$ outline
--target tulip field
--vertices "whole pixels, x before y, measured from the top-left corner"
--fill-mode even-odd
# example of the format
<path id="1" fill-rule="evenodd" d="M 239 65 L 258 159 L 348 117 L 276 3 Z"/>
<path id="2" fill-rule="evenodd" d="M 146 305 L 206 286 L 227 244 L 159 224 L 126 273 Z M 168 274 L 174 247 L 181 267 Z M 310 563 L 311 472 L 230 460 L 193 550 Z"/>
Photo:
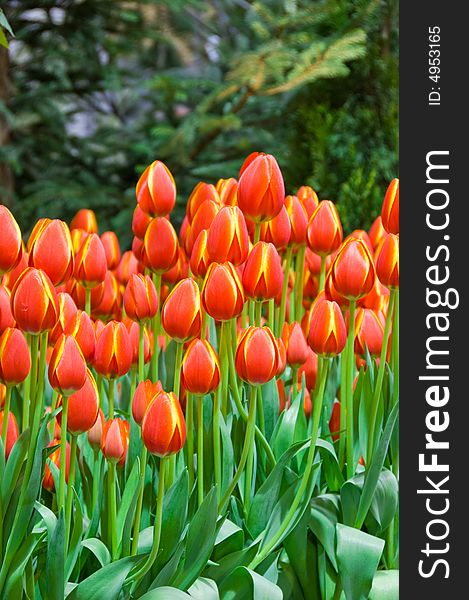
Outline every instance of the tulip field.
<path id="1" fill-rule="evenodd" d="M 393 600 L 398 598 L 399 538 L 398 492 L 399 318 L 399 181 L 395 179 L 383 193 L 382 211 L 369 230 L 342 231 L 340 204 L 321 199 L 306 185 L 287 195 L 280 167 L 272 155 L 255 152 L 247 157 L 237 178 L 221 179 L 215 185 L 198 182 L 187 200 L 184 220 L 177 230 L 170 217 L 176 202 L 176 184 L 168 166 L 156 160 L 143 172 L 136 186 L 132 249 L 123 250 L 114 231 L 100 232 L 95 213 L 81 208 L 69 224 L 44 215 L 27 236 L 6 206 L 0 205 L 0 600 L 182 600 Z"/>

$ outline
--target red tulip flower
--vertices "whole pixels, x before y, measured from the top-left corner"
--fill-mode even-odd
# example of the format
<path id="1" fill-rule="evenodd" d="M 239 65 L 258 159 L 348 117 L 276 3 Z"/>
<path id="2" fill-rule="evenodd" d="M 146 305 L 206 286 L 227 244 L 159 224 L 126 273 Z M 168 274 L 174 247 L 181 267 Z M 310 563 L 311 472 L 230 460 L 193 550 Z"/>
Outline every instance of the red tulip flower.
<path id="1" fill-rule="evenodd" d="M 160 380 L 155 383 L 148 379 L 139 383 L 134 393 L 132 401 L 132 415 L 136 423 L 141 426 L 144 417 L 147 409 L 157 394 L 163 390 Z"/>
<path id="2" fill-rule="evenodd" d="M 391 289 L 399 287 L 399 235 L 388 234 L 382 243 L 376 262 L 376 271 L 379 279 L 382 284 Z"/>
<path id="3" fill-rule="evenodd" d="M 167 334 L 173 338 L 178 342 L 186 342 L 194 338 L 199 336 L 202 322 L 200 293 L 197 285 L 193 279 L 187 278 L 178 283 L 168 296 L 164 303 L 162 308 L 161 319 L 162 325 Z"/>
<path id="4" fill-rule="evenodd" d="M 51 469 L 47 460 L 44 469 L 44 475 L 42 483 L 43 487 L 51 493 L 55 492 L 55 484 Z M 60 448 L 56 448 L 47 458 L 51 462 L 60 470 Z M 68 478 L 70 465 L 70 444 L 66 441 L 66 456 L 65 481 L 68 482 Z M 52 447 L 60 445 L 60 439 L 54 438 L 48 445 L 48 447 Z"/>
<path id="5" fill-rule="evenodd" d="M 338 304 L 321 297 L 316 301 L 311 310 L 310 330 L 308 336 L 308 342 L 313 351 L 318 355 L 326 357 L 330 357 L 335 356 L 341 353 L 345 346 L 347 337 L 346 328 L 343 316 Z"/>
<path id="6" fill-rule="evenodd" d="M 309 186 L 301 186 L 297 191 L 296 195 L 301 203 L 306 212 L 308 219 L 309 220 L 317 207 L 319 203 L 317 193 Z"/>
<path id="7" fill-rule="evenodd" d="M 185 353 L 182 364 L 182 381 L 185 388 L 188 392 L 198 395 L 204 395 L 213 391 L 218 387 L 220 380 L 220 367 L 218 357 L 210 343 L 206 340 L 195 339 L 190 344 Z"/>
<path id="8" fill-rule="evenodd" d="M 13 447 L 19 436 L 19 432 L 17 423 L 15 415 L 10 411 L 8 414 L 8 420 L 6 437 L 5 444 L 5 459 L 9 459 L 8 458 Z M 0 413 L 0 432 L 3 427 L 4 413 L 3 409 Z"/>
<path id="9" fill-rule="evenodd" d="M 190 259 L 190 266 L 192 274 L 196 277 L 204 278 L 206 274 L 211 261 L 207 248 L 208 232 L 207 230 L 202 230 L 197 237 L 192 248 Z"/>
<path id="10" fill-rule="evenodd" d="M 132 222 L 132 231 L 135 236 L 141 240 L 143 240 L 147 229 L 152 219 L 148 214 L 144 212 L 138 204 L 134 210 Z"/>
<path id="11" fill-rule="evenodd" d="M 89 431 L 94 425 L 98 417 L 99 405 L 99 397 L 96 382 L 90 370 L 87 369 L 84 385 L 80 389 L 69 396 L 68 403 L 67 426 L 67 431 L 73 435 L 77 435 Z M 61 426 L 62 416 L 61 411 L 57 416 L 57 421 Z M 62 403 L 60 399 L 59 405 Z"/>
<path id="12" fill-rule="evenodd" d="M 207 243 L 207 248 L 211 261 L 221 263 L 229 261 L 236 266 L 242 263 L 246 260 L 249 250 L 249 237 L 244 216 L 240 209 L 236 206 L 225 206 L 218 212 L 209 229 Z"/>
<path id="13" fill-rule="evenodd" d="M 305 336 L 299 323 L 297 321 L 290 324 L 286 323 L 283 325 L 282 337 L 286 350 L 286 358 L 289 365 L 294 367 L 298 367 L 307 361 L 309 353 L 309 348 L 306 341 Z"/>
<path id="14" fill-rule="evenodd" d="M 214 185 L 203 182 L 199 182 L 192 191 L 188 199 L 186 207 L 186 212 L 189 224 L 191 225 L 197 212 L 202 203 L 208 200 L 212 201 L 220 207 L 221 203 L 219 195 Z"/>
<path id="15" fill-rule="evenodd" d="M 96 216 L 93 210 L 89 209 L 80 209 L 75 215 L 72 220 L 70 224 L 70 230 L 80 229 L 88 233 L 98 233 L 98 226 Z"/>
<path id="16" fill-rule="evenodd" d="M 219 194 L 221 203 L 226 206 L 235 206 L 237 203 L 237 195 L 238 183 L 235 178 L 231 178 L 227 179 L 219 179 L 216 185 L 216 189 Z"/>
<path id="17" fill-rule="evenodd" d="M 398 234 L 399 232 L 399 179 L 393 179 L 390 184 L 386 192 L 383 202 L 381 214 L 383 228 L 389 233 Z"/>
<path id="18" fill-rule="evenodd" d="M 132 251 L 126 251 L 122 256 L 121 260 L 115 272 L 116 276 L 121 284 L 126 285 L 131 275 L 139 273 L 139 262 L 135 255 L 134 255 Z"/>
<path id="19" fill-rule="evenodd" d="M 261 224 L 260 240 L 272 243 L 279 251 L 285 249 L 290 242 L 292 226 L 291 224 L 289 215 L 285 206 L 283 206 L 277 216 L 270 220 Z"/>
<path id="20" fill-rule="evenodd" d="M 125 319 L 124 323 L 128 331 L 131 343 L 132 351 L 132 366 L 137 366 L 139 363 L 139 346 L 140 328 L 138 323 L 129 319 Z M 148 330 L 145 326 L 143 331 L 144 349 L 143 353 L 144 359 L 144 364 L 147 364 L 151 358 L 151 339 Z"/>
<path id="21" fill-rule="evenodd" d="M 274 298 L 281 292 L 284 279 L 284 275 L 280 257 L 274 245 L 270 243 L 262 242 L 258 242 L 252 249 L 246 262 L 243 273 L 243 286 L 247 296 L 256 300 L 265 300 Z"/>
<path id="22" fill-rule="evenodd" d="M 237 347 L 235 359 L 236 371 L 241 379 L 253 385 L 263 384 L 269 381 L 276 375 L 279 361 L 279 353 L 276 340 L 271 331 L 268 327 L 255 327 L 251 326 L 245 331 L 240 340 Z"/>
<path id="23" fill-rule="evenodd" d="M 4 287 L 0 284 L 0 336 L 6 328 L 11 327 L 15 327 L 15 320 L 11 311 L 11 295 L 8 288 Z"/>
<path id="24" fill-rule="evenodd" d="M 22 244 L 21 231 L 15 219 L 10 211 L 4 205 L 0 205 L 0 229 L 1 233 L 0 240 L 0 276 L 12 270 L 20 262 L 23 251 Z"/>
<path id="25" fill-rule="evenodd" d="M 357 239 L 349 238 L 343 245 L 336 256 L 332 265 L 331 270 L 332 279 L 335 290 L 344 297 L 350 300 L 357 300 L 370 292 L 375 284 L 376 273 L 373 259 L 369 250 L 365 243 Z"/>
<path id="26" fill-rule="evenodd" d="M 94 451 L 98 451 L 101 448 L 102 434 L 105 423 L 105 419 L 103 411 L 99 407 L 98 411 L 98 415 L 94 424 L 88 431 L 87 437 L 90 445 Z"/>
<path id="27" fill-rule="evenodd" d="M 384 334 L 385 319 L 381 312 L 377 312 L 367 308 L 358 307 L 355 320 L 355 333 L 354 350 L 357 355 L 364 357 L 366 354 L 366 347 L 371 356 L 378 357 L 381 352 Z"/>
<path id="28" fill-rule="evenodd" d="M 54 348 L 50 359 L 48 373 L 50 385 L 62 395 L 70 396 L 73 392 L 82 388 L 85 383 L 87 370 L 85 361 L 80 349 L 75 339 L 70 335 L 62 335 L 58 340 Z"/>
<path id="29" fill-rule="evenodd" d="M 105 231 L 100 237 L 102 243 L 104 248 L 107 262 L 107 267 L 110 271 L 116 269 L 119 264 L 121 257 L 121 252 L 118 238 L 114 231 Z"/>
<path id="30" fill-rule="evenodd" d="M 326 200 L 322 200 L 309 220 L 307 231 L 307 239 L 308 245 L 312 251 L 322 257 L 332 254 L 341 245 L 343 237 L 343 232 L 341 222 L 336 208 L 333 202 Z"/>
<path id="31" fill-rule="evenodd" d="M 85 238 L 75 258 L 75 267 L 74 278 L 84 287 L 90 289 L 95 287 L 104 281 L 107 270 L 107 262 L 105 250 L 100 238 L 97 234 L 92 233 Z"/>
<path id="32" fill-rule="evenodd" d="M 161 274 L 172 268 L 176 263 L 178 259 L 178 241 L 176 232 L 169 220 L 163 217 L 157 217 L 151 221 L 145 234 L 142 251 L 144 264 L 154 273 Z"/>
<path id="33" fill-rule="evenodd" d="M 285 199 L 285 205 L 291 225 L 291 232 L 290 243 L 294 247 L 305 246 L 307 241 L 308 217 L 305 209 L 298 198 L 296 196 L 288 195 Z"/>
<path id="34" fill-rule="evenodd" d="M 17 324 L 23 331 L 34 334 L 38 334 L 49 330 L 53 328 L 57 321 L 59 313 L 57 295 L 53 285 L 49 278 L 43 271 L 31 267 L 26 269 L 16 282 L 12 292 L 11 302 L 12 312 Z"/>
<path id="35" fill-rule="evenodd" d="M 102 330 L 100 334 L 96 336 L 96 342 L 94 362 L 94 366 L 98 374 L 110 379 L 121 377 L 129 371 L 132 363 L 132 347 L 129 335 L 125 326 L 122 322 L 110 321 Z"/>
<path id="36" fill-rule="evenodd" d="M 298 382 L 301 383 L 302 382 L 303 372 L 305 376 L 306 389 L 310 390 L 314 390 L 316 383 L 318 364 L 318 358 L 311 348 L 309 348 L 308 356 L 306 362 L 299 368 L 298 375 Z"/>
<path id="37" fill-rule="evenodd" d="M 335 398 L 333 405 L 331 414 L 329 422 L 329 429 L 331 433 L 333 442 L 334 441 L 338 440 L 340 437 L 341 424 L 340 421 L 340 402 Z"/>
<path id="38" fill-rule="evenodd" d="M 142 423 L 142 440 L 150 453 L 162 457 L 168 456 L 177 453 L 183 448 L 186 437 L 186 425 L 180 404 L 174 393 L 161 392 L 156 395 L 146 411 Z"/>
<path id="39" fill-rule="evenodd" d="M 55 344 L 60 336 L 63 334 L 71 334 L 75 327 L 78 314 L 78 310 L 74 300 L 67 292 L 59 292 L 57 296 L 59 308 L 59 315 L 56 323 L 49 333 L 49 344 Z"/>
<path id="40" fill-rule="evenodd" d="M 40 219 L 33 229 L 28 242 L 29 264 L 38 269 L 42 269 L 50 278 L 55 287 L 69 280 L 73 273 L 74 267 L 74 253 L 70 231 L 66 223 L 58 219 Z"/>
<path id="41" fill-rule="evenodd" d="M 138 204 L 144 212 L 153 217 L 162 217 L 170 213 L 174 206 L 176 198 L 176 187 L 174 179 L 171 173 L 164 163 L 157 160 L 150 164 L 145 170 L 139 179 L 136 188 L 136 196 Z"/>
<path id="42" fill-rule="evenodd" d="M 244 305 L 245 299 L 242 285 L 236 270 L 230 262 L 221 264 L 212 263 L 207 271 L 202 290 L 202 300 L 204 308 L 208 314 L 216 320 L 223 321 L 227 321 L 240 315 Z"/>
<path id="43" fill-rule="evenodd" d="M 149 276 L 138 274 L 132 274 L 128 282 L 124 295 L 124 305 L 127 316 L 132 319 L 138 322 L 145 322 L 151 319 L 156 315 L 158 308 L 158 299 L 155 287 Z"/>
<path id="44" fill-rule="evenodd" d="M 378 216 L 373 222 L 369 231 L 369 236 L 374 252 L 378 248 L 383 240 L 387 233 L 382 224 L 381 216 Z"/>
<path id="45" fill-rule="evenodd" d="M 105 458 L 110 461 L 118 464 L 118 466 L 124 466 L 128 451 L 130 432 L 130 427 L 128 422 L 120 418 L 107 420 L 103 428 L 101 443 L 101 449 Z"/>
<path id="46" fill-rule="evenodd" d="M 21 330 L 8 327 L 4 331 L 0 337 L 0 381 L 8 386 L 18 385 L 24 381 L 29 373 L 31 366 L 31 360 L 28 345 L 24 335 Z"/>

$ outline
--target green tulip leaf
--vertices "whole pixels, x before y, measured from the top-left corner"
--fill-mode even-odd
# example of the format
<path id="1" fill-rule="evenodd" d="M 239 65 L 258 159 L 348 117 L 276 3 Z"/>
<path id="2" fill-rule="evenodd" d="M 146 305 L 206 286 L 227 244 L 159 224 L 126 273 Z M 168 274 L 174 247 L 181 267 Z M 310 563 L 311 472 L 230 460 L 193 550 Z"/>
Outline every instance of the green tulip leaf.
<path id="1" fill-rule="evenodd" d="M 324 548 L 325 551 L 335 570 L 337 571 L 336 550 L 335 552 L 336 542 L 336 526 L 340 517 L 340 499 L 338 495 L 332 494 L 325 494 L 314 498 L 311 500 L 311 513 L 309 519 L 309 527 Z"/>
<path id="2" fill-rule="evenodd" d="M 188 590 L 188 594 L 193 598 L 197 600 L 220 600 L 218 589 L 216 583 L 212 580 L 205 578 L 201 577 L 196 580 Z"/>
<path id="3" fill-rule="evenodd" d="M 369 600 L 395 600 L 399 598 L 399 570 L 380 571 L 382 570 L 376 572 L 373 582 L 372 588 L 369 596 Z"/>
<path id="4" fill-rule="evenodd" d="M 221 600 L 282 600 L 283 596 L 282 590 L 278 586 L 259 574 L 245 567 L 238 567 L 226 578 L 220 586 L 220 596 Z"/>
<path id="5" fill-rule="evenodd" d="M 67 596 L 67 600 L 103 600 L 104 597 L 107 600 L 117 600 L 119 596 L 126 577 L 135 564 L 142 557 L 136 556 L 124 558 L 103 567 L 78 584 L 78 586 Z"/>
<path id="6" fill-rule="evenodd" d="M 218 532 L 215 542 L 215 546 L 212 555 L 212 559 L 216 562 L 228 554 L 241 550 L 244 545 L 244 534 L 243 530 L 231 521 L 226 518 Z"/>
<path id="7" fill-rule="evenodd" d="M 102 541 L 96 538 L 89 538 L 82 541 L 81 544 L 83 547 L 89 549 L 94 555 L 97 559 L 103 568 L 104 567 L 111 562 L 111 557 L 110 553 L 108 549 Z"/>
<path id="8" fill-rule="evenodd" d="M 191 598 L 190 595 L 176 588 L 166 586 L 162 587 L 156 588 L 140 596 L 140 600 L 187 600 Z"/>

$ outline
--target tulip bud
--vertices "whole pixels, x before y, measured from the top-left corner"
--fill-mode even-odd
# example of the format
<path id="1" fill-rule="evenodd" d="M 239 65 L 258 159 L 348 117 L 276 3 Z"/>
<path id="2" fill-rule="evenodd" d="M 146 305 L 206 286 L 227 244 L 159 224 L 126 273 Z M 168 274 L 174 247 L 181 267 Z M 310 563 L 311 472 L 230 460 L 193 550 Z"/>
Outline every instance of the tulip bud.
<path id="1" fill-rule="evenodd" d="M 52 387 L 62 395 L 70 395 L 75 391 L 79 390 L 84 385 L 86 378 L 86 363 L 79 347 L 75 339 L 70 335 L 62 335 L 58 340 L 53 350 L 50 360 L 48 372 L 49 380 Z"/>
<path id="2" fill-rule="evenodd" d="M 95 349 L 95 333 L 92 320 L 86 312 L 79 309 L 73 330 L 69 332 L 75 339 L 78 344 L 86 362 L 89 363 L 93 360 Z"/>
<path id="3" fill-rule="evenodd" d="M 357 310 L 355 318 L 355 332 L 354 350 L 357 355 L 365 356 L 367 347 L 371 356 L 377 357 L 380 355 L 383 341 L 385 320 L 382 313 L 378 313 L 370 309 L 360 307 Z"/>
<path id="4" fill-rule="evenodd" d="M 75 270 L 74 275 L 76 280 L 84 287 L 90 289 L 95 287 L 104 281 L 107 269 L 107 262 L 104 247 L 98 235 L 94 233 L 87 236 L 82 244 L 80 249 L 77 254 L 75 260 Z"/>
<path id="5" fill-rule="evenodd" d="M 258 242 L 252 249 L 246 262 L 243 273 L 243 286 L 247 296 L 256 300 L 265 300 L 274 298 L 281 292 L 284 278 L 280 256 L 272 243 Z"/>
<path id="6" fill-rule="evenodd" d="M 31 362 L 29 350 L 24 334 L 18 329 L 14 329 L 7 327 L 0 337 L 0 381 L 8 386 L 18 385 L 24 381 L 29 373 L 31 366 Z"/>
<path id="7" fill-rule="evenodd" d="M 227 321 L 240 315 L 244 305 L 245 299 L 242 285 L 235 269 L 230 262 L 221 264 L 212 263 L 207 271 L 202 290 L 202 300 L 204 308 L 208 314 L 216 320 L 223 321 Z"/>
<path id="8" fill-rule="evenodd" d="M 194 280 L 187 278 L 178 283 L 168 296 L 162 307 L 161 319 L 162 325 L 167 334 L 179 342 L 185 342 L 199 336 L 202 322 L 200 295 L 199 289 Z"/>
<path id="9" fill-rule="evenodd" d="M 102 410 L 99 407 L 98 411 L 98 415 L 94 424 L 88 431 L 87 435 L 89 444 L 95 451 L 99 450 L 101 446 L 102 434 L 105 422 L 105 418 Z"/>
<path id="10" fill-rule="evenodd" d="M 277 377 L 281 375 L 285 370 L 287 363 L 287 357 L 285 345 L 282 338 L 276 338 L 277 345 L 278 349 L 278 365 L 276 375 Z"/>
<path id="11" fill-rule="evenodd" d="M 116 276 L 121 284 L 126 285 L 131 275 L 139 273 L 139 264 L 138 260 L 132 252 L 133 251 L 126 251 L 123 255 L 119 264 L 116 270 Z"/>
<path id="12" fill-rule="evenodd" d="M 196 277 L 204 278 L 211 262 L 207 247 L 208 230 L 202 230 L 199 234 L 193 245 L 190 260 L 190 266 L 192 274 Z"/>
<path id="13" fill-rule="evenodd" d="M 372 246 L 373 250 L 376 250 L 380 245 L 387 233 L 382 224 L 381 216 L 378 216 L 373 222 L 369 232 L 369 236 Z"/>
<path id="14" fill-rule="evenodd" d="M 178 258 L 174 266 L 162 275 L 162 281 L 170 284 L 174 284 L 180 281 L 188 276 L 189 272 L 189 266 L 188 262 L 187 257 L 183 248 L 179 247 L 178 250 Z"/>
<path id="15" fill-rule="evenodd" d="M 98 231 L 98 226 L 96 216 L 93 210 L 89 209 L 80 209 L 75 215 L 72 220 L 70 224 L 70 230 L 80 229 L 85 231 L 90 234 L 97 233 Z"/>
<path id="16" fill-rule="evenodd" d="M 8 414 L 8 420 L 6 437 L 5 444 L 5 459 L 8 459 L 13 446 L 17 440 L 19 436 L 19 432 L 17 423 L 15 415 L 10 411 Z M 0 431 L 2 431 L 4 418 L 5 418 L 3 409 L 0 413 Z"/>
<path id="17" fill-rule="evenodd" d="M 221 205 L 220 197 L 214 185 L 202 182 L 199 182 L 192 191 L 188 199 L 186 207 L 186 212 L 190 225 L 192 223 L 196 213 L 203 202 L 209 199 L 219 206 Z"/>
<path id="18" fill-rule="evenodd" d="M 57 321 L 59 313 L 58 301 L 56 292 L 49 278 L 43 271 L 42 271 L 29 266 L 18 279 L 12 291 L 11 303 L 13 315 L 18 326 L 25 332 L 37 334 L 47 331 L 53 328 Z"/>
<path id="19" fill-rule="evenodd" d="M 313 351 L 318 355 L 328 357 L 335 356 L 341 353 L 345 346 L 347 335 L 344 319 L 338 304 L 322 297 L 316 301 L 311 310 L 311 324 L 308 336 L 308 342 Z"/>
<path id="20" fill-rule="evenodd" d="M 306 362 L 299 368 L 298 375 L 298 382 L 301 383 L 302 382 L 303 372 L 305 376 L 306 389 L 310 390 L 314 390 L 316 383 L 318 364 L 318 358 L 316 354 L 309 347 L 308 356 Z"/>
<path id="21" fill-rule="evenodd" d="M 308 358 L 309 350 L 306 340 L 300 325 L 297 321 L 290 324 L 286 323 L 283 325 L 282 337 L 286 350 L 286 354 L 287 362 L 290 366 L 297 367 L 305 363 Z"/>
<path id="22" fill-rule="evenodd" d="M 10 293 L 7 288 L 0 285 L 0 336 L 6 328 L 11 327 L 15 327 L 15 321 L 12 314 L 11 309 L 11 302 Z"/>
<path id="23" fill-rule="evenodd" d="M 118 265 L 120 261 L 121 257 L 121 252 L 118 239 L 116 234 L 112 231 L 107 231 L 102 234 L 100 238 L 104 248 L 106 257 L 107 265 L 108 270 L 114 270 Z"/>
<path id="24" fill-rule="evenodd" d="M 213 262 L 217 262 L 221 263 L 229 261 L 235 266 L 239 265 L 245 261 L 247 257 L 249 249 L 249 238 L 245 220 L 242 211 L 236 206 L 224 206 L 218 213 L 211 225 L 208 234 L 207 247 L 210 258 Z"/>
<path id="25" fill-rule="evenodd" d="M 399 179 L 396 178 L 392 180 L 387 189 L 383 202 L 381 214 L 383 228 L 389 233 L 398 234 L 399 232 Z"/>
<path id="26" fill-rule="evenodd" d="M 389 289 L 380 282 L 378 277 L 376 277 L 375 284 L 369 293 L 358 301 L 357 305 L 365 308 L 369 308 L 376 311 L 381 311 L 382 313 L 386 313 L 389 302 L 389 295 L 390 297 Z"/>
<path id="27" fill-rule="evenodd" d="M 132 415 L 136 423 L 141 426 L 144 417 L 147 409 L 157 394 L 163 390 L 160 380 L 155 383 L 148 379 L 139 383 L 134 393 L 132 401 Z"/>
<path id="28" fill-rule="evenodd" d="M 138 204 L 134 210 L 132 222 L 132 231 L 135 236 L 141 240 L 143 240 L 147 229 L 152 219 L 148 214 L 144 212 Z"/>
<path id="29" fill-rule="evenodd" d="M 130 427 L 128 422 L 119 418 L 107 420 L 103 428 L 101 443 L 101 449 L 103 454 L 106 459 L 112 462 L 118 463 L 119 466 L 123 466 L 126 460 L 129 443 Z"/>
<path id="30" fill-rule="evenodd" d="M 49 277 L 55 287 L 69 280 L 72 275 L 74 267 L 73 248 L 70 231 L 66 223 L 58 219 L 53 220 L 47 219 L 40 219 L 33 229 L 28 242 L 29 264 L 38 269 L 42 269 Z"/>
<path id="31" fill-rule="evenodd" d="M 29 257 L 27 252 L 23 249 L 21 254 L 21 258 L 14 268 L 5 274 L 1 280 L 3 286 L 11 292 L 17 280 L 28 267 L 29 261 Z"/>
<path id="32" fill-rule="evenodd" d="M 60 336 L 63 334 L 71 334 L 76 325 L 78 310 L 73 298 L 67 292 L 61 292 L 57 294 L 59 310 L 59 315 L 56 323 L 49 333 L 49 344 L 55 344 Z"/>
<path id="33" fill-rule="evenodd" d="M 4 384 L 0 383 L 0 409 L 4 407 L 6 395 L 6 387 Z"/>
<path id="34" fill-rule="evenodd" d="M 93 306 L 92 311 L 94 317 L 99 317 L 121 319 L 122 311 L 121 307 L 122 303 L 122 295 L 119 283 L 116 277 L 112 271 L 107 271 L 105 275 L 103 293 L 101 300 L 96 306 Z"/>
<path id="35" fill-rule="evenodd" d="M 235 359 L 236 371 L 241 379 L 253 385 L 259 384 L 263 384 L 271 380 L 276 374 L 278 368 L 279 358 L 279 353 L 276 340 L 271 331 L 268 327 L 255 327 L 251 326 L 245 331 L 240 340 L 237 347 Z"/>
<path id="36" fill-rule="evenodd" d="M 312 251 L 321 256 L 326 256 L 334 252 L 342 244 L 343 234 L 342 227 L 338 213 L 334 203 L 328 200 L 322 200 L 309 220 L 307 231 L 307 241 L 309 246 Z"/>
<path id="37" fill-rule="evenodd" d="M 237 203 L 237 193 L 238 183 L 235 178 L 231 178 L 227 179 L 219 179 L 216 185 L 216 189 L 219 194 L 221 203 L 226 206 L 235 206 Z"/>
<path id="38" fill-rule="evenodd" d="M 365 230 L 357 229 L 352 232 L 352 233 L 348 235 L 344 242 L 351 238 L 361 240 L 367 247 L 371 254 L 373 254 L 373 247 L 370 238 L 368 234 Z"/>
<path id="39" fill-rule="evenodd" d="M 289 244 L 291 236 L 291 228 L 292 228 L 289 215 L 285 206 L 283 206 L 277 216 L 270 220 L 261 224 L 260 240 L 271 243 L 279 250 L 283 250 Z"/>
<path id="40" fill-rule="evenodd" d="M 94 362 L 94 366 L 97 372 L 104 377 L 112 379 L 125 375 L 130 369 L 132 361 L 132 347 L 129 335 L 125 325 L 121 322 L 111 321 L 105 325 L 96 341 Z"/>
<path id="41" fill-rule="evenodd" d="M 205 200 L 199 207 L 196 212 L 190 225 L 190 229 L 188 233 L 188 238 L 186 241 L 187 250 L 192 251 L 193 243 L 203 229 L 209 229 L 214 221 L 221 208 L 220 204 L 212 200 Z"/>
<path id="42" fill-rule="evenodd" d="M 90 430 L 94 425 L 98 417 L 99 405 L 99 397 L 96 382 L 90 370 L 87 368 L 84 385 L 80 389 L 69 396 L 68 403 L 67 426 L 67 431 L 74 435 L 78 435 Z M 57 416 L 57 420 L 61 427 L 62 416 L 61 411 Z M 59 406 L 62 402 L 62 399 L 60 399 Z"/>
<path id="43" fill-rule="evenodd" d="M 182 381 L 185 388 L 188 392 L 198 395 L 204 395 L 213 391 L 218 387 L 220 380 L 220 367 L 218 357 L 210 343 L 206 340 L 195 339 L 190 344 L 184 356 L 182 364 Z"/>
<path id="44" fill-rule="evenodd" d="M 12 214 L 4 205 L 0 205 L 0 229 L 1 233 L 0 240 L 0 276 L 12 270 L 18 264 L 21 259 L 22 253 L 22 241 L 20 228 Z"/>
<path id="45" fill-rule="evenodd" d="M 280 211 L 284 203 L 285 191 L 283 177 L 277 162 L 272 155 L 260 154 L 247 164 L 243 165 L 238 185 L 238 205 L 244 214 L 255 222 L 267 221 L 275 217 Z"/>
<path id="46" fill-rule="evenodd" d="M 125 318 L 124 323 L 128 331 L 132 349 L 132 366 L 137 366 L 139 363 L 139 345 L 140 327 L 138 323 Z M 149 333 L 146 327 L 144 327 L 143 340 L 144 338 L 144 349 L 143 353 L 144 357 L 144 364 L 148 363 L 151 357 L 151 342 Z"/>
<path id="47" fill-rule="evenodd" d="M 142 440 L 150 453 L 162 457 L 177 453 L 183 448 L 186 437 L 186 426 L 181 407 L 178 400 L 173 392 L 168 393 L 160 392 L 153 399 L 146 411 L 142 423 Z"/>
<path id="48" fill-rule="evenodd" d="M 301 186 L 298 190 L 296 195 L 305 210 L 306 213 L 309 220 L 317 207 L 319 203 L 317 193 L 309 186 Z"/>
<path id="49" fill-rule="evenodd" d="M 156 315 L 158 308 L 158 299 L 155 287 L 149 276 L 138 274 L 132 274 L 126 287 L 124 295 L 124 305 L 127 316 L 132 319 L 139 322 L 144 322 L 150 320 Z"/>
<path id="50" fill-rule="evenodd" d="M 42 486 L 51 493 L 55 493 L 55 484 L 51 469 L 47 461 L 49 461 L 55 465 L 60 471 L 60 448 L 56 448 L 49 456 L 44 467 L 44 477 L 42 482 Z M 66 456 L 65 481 L 68 482 L 68 478 L 70 465 L 70 444 L 66 441 Z M 54 438 L 48 445 L 48 447 L 52 447 L 60 445 L 60 439 Z"/>
<path id="51" fill-rule="evenodd" d="M 161 274 L 167 271 L 176 264 L 178 257 L 178 242 L 177 235 L 171 223 L 166 219 L 162 217 L 157 217 L 151 221 L 145 234 L 143 245 L 143 262 L 154 273 Z"/>
<path id="52" fill-rule="evenodd" d="M 335 398 L 333 405 L 331 414 L 329 422 L 329 428 L 333 441 L 339 440 L 340 436 L 341 425 L 340 420 L 340 402 Z"/>
<path id="53" fill-rule="evenodd" d="M 399 287 L 399 235 L 388 234 L 382 243 L 376 262 L 376 271 L 379 279 L 382 284 L 391 289 Z"/>
<path id="54" fill-rule="evenodd" d="M 288 195 L 285 199 L 285 205 L 291 225 L 291 231 L 290 244 L 294 247 L 305 246 L 307 239 L 308 217 L 306 211 L 296 196 Z"/>
<path id="55" fill-rule="evenodd" d="M 366 245 L 360 240 L 350 238 L 343 245 L 335 258 L 331 268 L 331 273 L 334 286 L 337 292 L 349 300 L 356 300 L 368 294 L 374 286 L 376 274 L 373 259 Z"/>
<path id="56" fill-rule="evenodd" d="M 136 196 L 138 204 L 143 211 L 153 217 L 162 217 L 170 213 L 174 206 L 176 198 L 176 187 L 174 179 L 170 171 L 163 162 L 156 160 L 147 167 L 139 179 L 136 188 Z"/>

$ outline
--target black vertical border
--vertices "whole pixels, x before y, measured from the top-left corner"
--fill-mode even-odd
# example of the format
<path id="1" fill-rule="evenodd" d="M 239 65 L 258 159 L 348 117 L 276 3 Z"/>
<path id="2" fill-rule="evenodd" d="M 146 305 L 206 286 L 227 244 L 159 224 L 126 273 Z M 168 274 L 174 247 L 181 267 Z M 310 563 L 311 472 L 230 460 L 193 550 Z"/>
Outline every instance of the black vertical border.
<path id="1" fill-rule="evenodd" d="M 400 465 L 401 502 L 400 507 L 400 598 L 433 600 L 469 598 L 469 390 L 469 322 L 467 308 L 467 283 L 469 276 L 469 191 L 469 104 L 466 94 L 468 78 L 468 34 L 467 3 L 429 0 L 422 2 L 402 0 L 400 4 L 400 168 L 401 192 L 401 308 Z M 425 504 L 427 496 L 417 494 L 417 489 L 430 488 L 425 479 L 426 474 L 419 472 L 418 455 L 424 451 L 426 429 L 425 416 L 431 408 L 426 404 L 425 391 L 429 383 L 418 380 L 419 375 L 425 374 L 427 337 L 433 334 L 426 327 L 426 315 L 433 310 L 426 305 L 426 270 L 429 265 L 425 255 L 427 244 L 434 249 L 446 243 L 450 251 L 449 261 L 445 264 L 442 253 L 438 265 L 449 265 L 450 278 L 445 287 L 456 287 L 460 296 L 459 308 L 449 311 L 449 377 L 450 400 L 444 410 L 449 410 L 450 427 L 434 438 L 450 442 L 449 450 L 438 452 L 438 462 L 449 462 L 448 495 L 433 495 L 435 508 L 444 505 L 443 498 L 448 497 L 450 504 L 448 512 L 441 516 L 449 525 L 449 536 L 439 542 L 427 538 L 426 525 L 434 517 L 427 512 Z M 426 154 L 434 150 L 449 150 L 449 185 L 443 186 L 450 194 L 448 231 L 432 232 L 426 225 L 426 195 L 431 187 L 426 182 Z M 429 79 L 429 26 L 441 28 L 441 78 L 436 84 Z M 449 578 L 445 578 L 446 568 L 440 563 L 431 577 L 423 578 L 418 571 L 420 560 L 424 560 L 427 573 L 439 557 L 449 562 Z M 441 88 L 441 106 L 428 106 L 428 95 L 432 87 Z M 433 549 L 443 549 L 449 544 L 448 552 L 427 556 L 422 552 L 428 542 Z M 442 479 L 443 473 L 435 473 L 433 478 L 436 483 Z M 443 532 L 443 527 L 433 529 L 433 533 Z M 443 240 L 443 235 L 450 235 L 450 240 Z"/>

